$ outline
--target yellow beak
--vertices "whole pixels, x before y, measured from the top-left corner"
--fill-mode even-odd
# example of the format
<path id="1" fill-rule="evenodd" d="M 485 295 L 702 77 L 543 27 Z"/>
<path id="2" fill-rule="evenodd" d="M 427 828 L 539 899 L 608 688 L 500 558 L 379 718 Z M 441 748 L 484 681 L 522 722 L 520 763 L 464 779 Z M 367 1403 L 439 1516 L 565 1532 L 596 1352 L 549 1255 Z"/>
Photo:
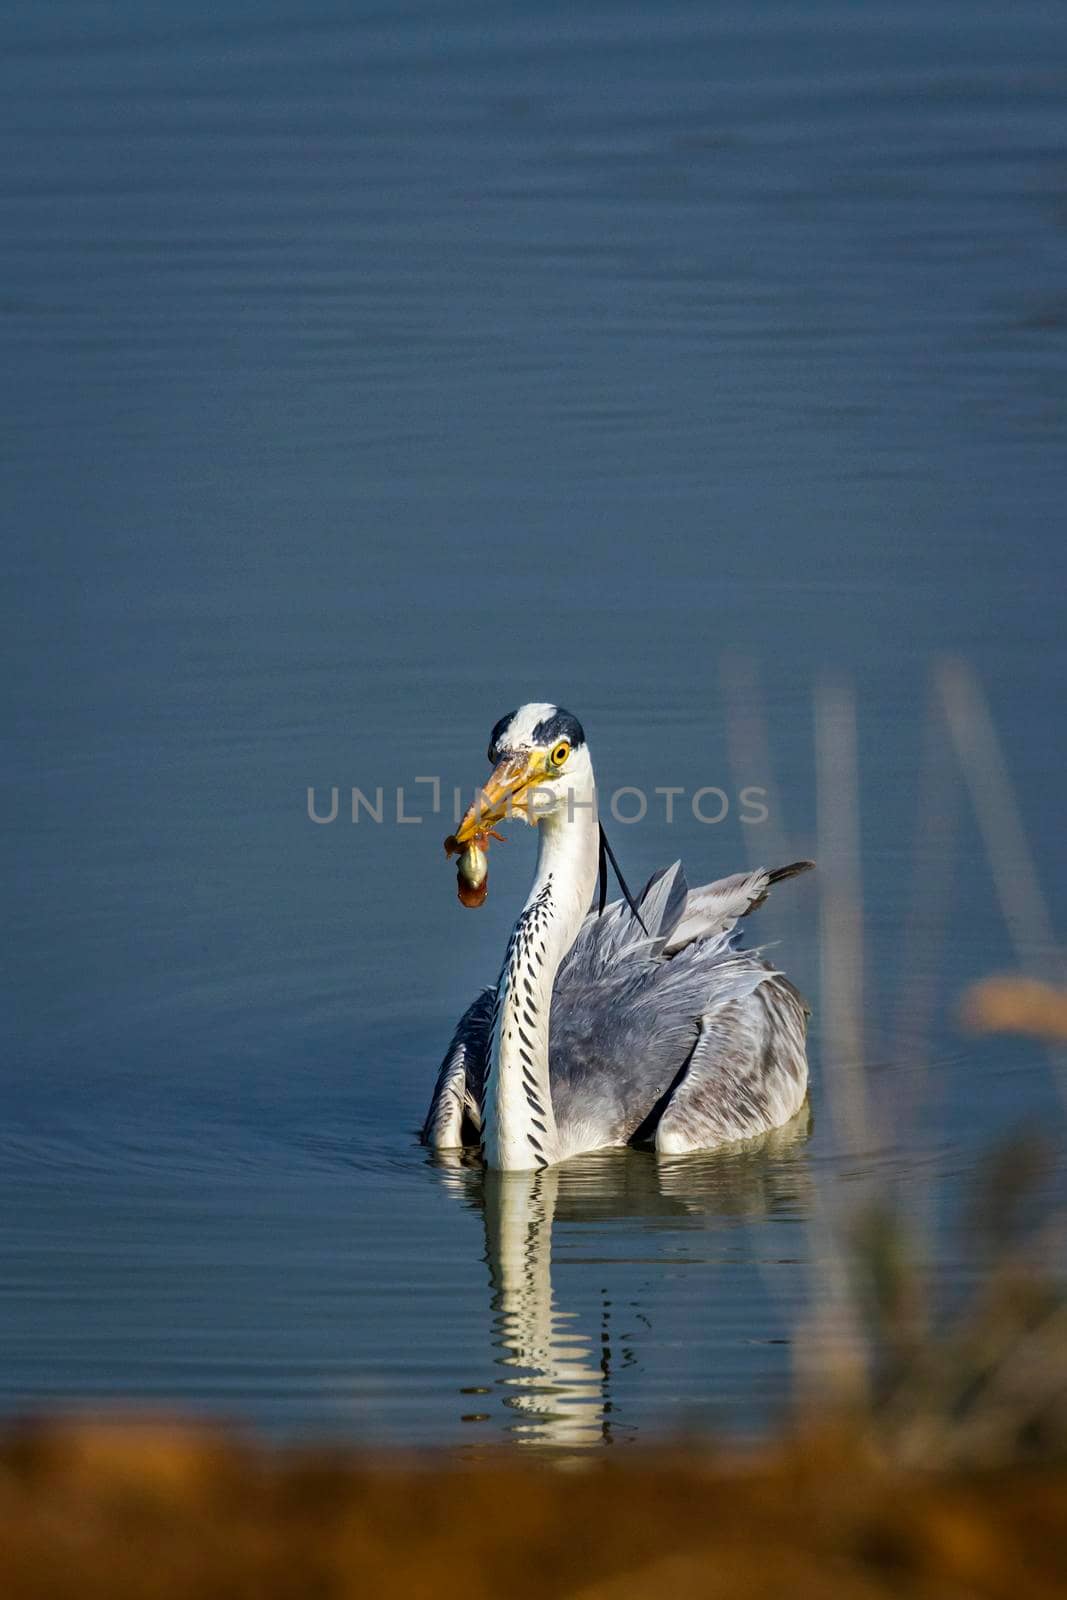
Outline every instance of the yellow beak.
<path id="1" fill-rule="evenodd" d="M 536 820 L 528 805 L 529 790 L 548 776 L 545 751 L 534 750 L 507 757 L 497 765 L 461 822 L 455 836 L 457 843 L 465 844 L 478 833 L 483 833 L 495 823 L 510 815 L 519 814 L 531 822 Z"/>

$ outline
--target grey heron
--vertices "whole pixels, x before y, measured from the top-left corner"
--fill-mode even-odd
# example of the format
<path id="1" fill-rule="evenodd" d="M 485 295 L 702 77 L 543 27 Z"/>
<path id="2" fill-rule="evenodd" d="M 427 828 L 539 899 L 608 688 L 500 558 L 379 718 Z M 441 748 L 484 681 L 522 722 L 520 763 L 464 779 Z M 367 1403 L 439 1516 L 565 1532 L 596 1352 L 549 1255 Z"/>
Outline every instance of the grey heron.
<path id="1" fill-rule="evenodd" d="M 771 885 L 811 867 L 810 861 L 747 872 L 689 890 L 679 862 L 654 875 L 640 896 L 590 909 L 606 843 L 598 818 L 594 772 L 583 729 L 574 715 L 555 705 L 533 702 L 500 719 L 491 732 L 488 757 L 494 769 L 456 832 L 459 846 L 479 838 L 507 813 L 537 826 L 540 842 L 533 884 L 510 937 L 498 981 L 481 992 L 460 1019 L 437 1078 L 421 1137 L 438 1150 L 479 1145 L 488 1168 L 533 1171 L 598 1148 L 647 1143 L 663 1154 L 680 1154 L 751 1138 L 788 1122 L 805 1101 L 808 1077 L 805 1040 L 807 1008 L 793 985 L 757 952 L 740 948 L 735 924 L 765 900 Z"/>

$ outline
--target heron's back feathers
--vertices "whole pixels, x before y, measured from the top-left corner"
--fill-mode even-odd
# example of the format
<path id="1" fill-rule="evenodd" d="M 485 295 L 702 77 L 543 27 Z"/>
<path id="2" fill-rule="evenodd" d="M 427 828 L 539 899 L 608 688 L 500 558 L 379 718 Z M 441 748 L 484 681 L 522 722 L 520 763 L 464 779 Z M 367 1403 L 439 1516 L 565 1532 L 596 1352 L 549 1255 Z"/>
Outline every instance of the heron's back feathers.
<path id="1" fill-rule="evenodd" d="M 810 861 L 798 861 L 772 871 L 762 868 L 746 873 L 739 873 L 689 891 L 685 904 L 684 913 L 673 930 L 664 948 L 665 955 L 672 955 L 693 940 L 731 932 L 738 921 L 764 903 L 773 885 L 812 869 L 815 864 Z"/>
<path id="2" fill-rule="evenodd" d="M 764 903 L 772 886 L 814 868 L 814 862 L 802 860 L 774 870 L 759 868 L 689 890 L 680 860 L 654 874 L 639 897 L 638 906 L 644 930 L 622 900 L 612 902 L 601 915 L 590 911 L 560 971 L 591 976 L 602 973 L 616 961 L 631 957 L 670 958 L 695 941 L 730 934 L 739 920 Z"/>

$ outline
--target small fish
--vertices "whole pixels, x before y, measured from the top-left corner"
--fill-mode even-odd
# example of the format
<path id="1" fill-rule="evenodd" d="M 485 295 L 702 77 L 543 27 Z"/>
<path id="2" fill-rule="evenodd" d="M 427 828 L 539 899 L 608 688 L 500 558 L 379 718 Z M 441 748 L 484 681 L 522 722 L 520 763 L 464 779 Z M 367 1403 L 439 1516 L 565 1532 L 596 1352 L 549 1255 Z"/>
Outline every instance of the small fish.
<path id="1" fill-rule="evenodd" d="M 447 858 L 457 854 L 457 893 L 462 905 L 473 908 L 484 904 L 488 891 L 488 862 L 486 847 L 490 837 L 503 841 L 503 837 L 493 829 L 474 834 L 466 846 L 461 846 L 454 835 L 447 838 L 444 846 Z"/>

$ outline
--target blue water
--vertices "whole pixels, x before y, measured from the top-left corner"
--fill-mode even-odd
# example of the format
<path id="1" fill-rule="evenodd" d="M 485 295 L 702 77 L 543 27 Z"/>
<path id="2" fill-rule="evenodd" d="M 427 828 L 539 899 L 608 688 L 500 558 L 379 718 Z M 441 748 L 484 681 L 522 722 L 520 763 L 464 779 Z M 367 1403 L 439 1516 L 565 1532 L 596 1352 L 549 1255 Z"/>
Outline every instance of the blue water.
<path id="1" fill-rule="evenodd" d="M 1061 1106 L 1049 1062 L 1031 1045 L 961 1035 L 955 998 L 972 978 L 1050 953 L 1010 939 L 970 801 L 954 768 L 933 829 L 917 817 L 924 746 L 950 743 L 930 709 L 930 677 L 946 652 L 963 656 L 988 699 L 1054 921 L 1066 887 L 1062 703 L 1067 415 L 1067 18 L 1040 3 L 551 5 L 238 3 L 39 5 L 13 0 L 0 19 L 3 560 L 5 945 L 0 1124 L 0 1406 L 6 1412 L 123 1398 L 244 1419 L 270 1432 L 463 1447 L 496 1436 L 563 1442 L 651 1437 L 694 1423 L 748 1434 L 782 1409 L 827 1248 L 825 1219 L 888 1184 L 925 1220 L 939 1282 L 966 1277 L 962 1208 L 985 1147 L 1020 1122 L 1057 1129 Z M 698 882 L 772 851 L 817 851 L 813 695 L 827 673 L 854 688 L 858 714 L 868 1089 L 881 1117 L 860 1148 L 844 1149 L 822 1066 L 841 1054 L 820 1006 L 818 883 L 789 883 L 760 915 L 761 935 L 814 1003 L 812 1123 L 769 1149 L 658 1167 L 650 1156 L 595 1157 L 532 1192 L 429 1161 L 413 1138 L 455 1016 L 491 977 L 532 866 L 529 837 L 494 849 L 492 895 L 477 916 L 458 906 L 440 847 L 452 788 L 481 778 L 488 728 L 523 698 L 566 704 L 584 720 L 603 788 L 681 786 L 688 800 L 613 833 L 633 880 L 680 854 Z M 722 823 L 697 822 L 687 796 L 708 785 L 728 796 Z M 915 943 L 912 884 L 944 881 L 927 906 L 934 935 Z M 383 824 L 349 820 L 351 787 L 383 792 Z M 739 789 L 770 782 L 767 823 L 741 823 Z M 307 787 L 323 802 L 342 791 L 335 824 L 308 821 Z M 439 776 L 447 804 L 436 818 L 420 776 Z M 422 823 L 396 823 L 396 787 Z"/>

